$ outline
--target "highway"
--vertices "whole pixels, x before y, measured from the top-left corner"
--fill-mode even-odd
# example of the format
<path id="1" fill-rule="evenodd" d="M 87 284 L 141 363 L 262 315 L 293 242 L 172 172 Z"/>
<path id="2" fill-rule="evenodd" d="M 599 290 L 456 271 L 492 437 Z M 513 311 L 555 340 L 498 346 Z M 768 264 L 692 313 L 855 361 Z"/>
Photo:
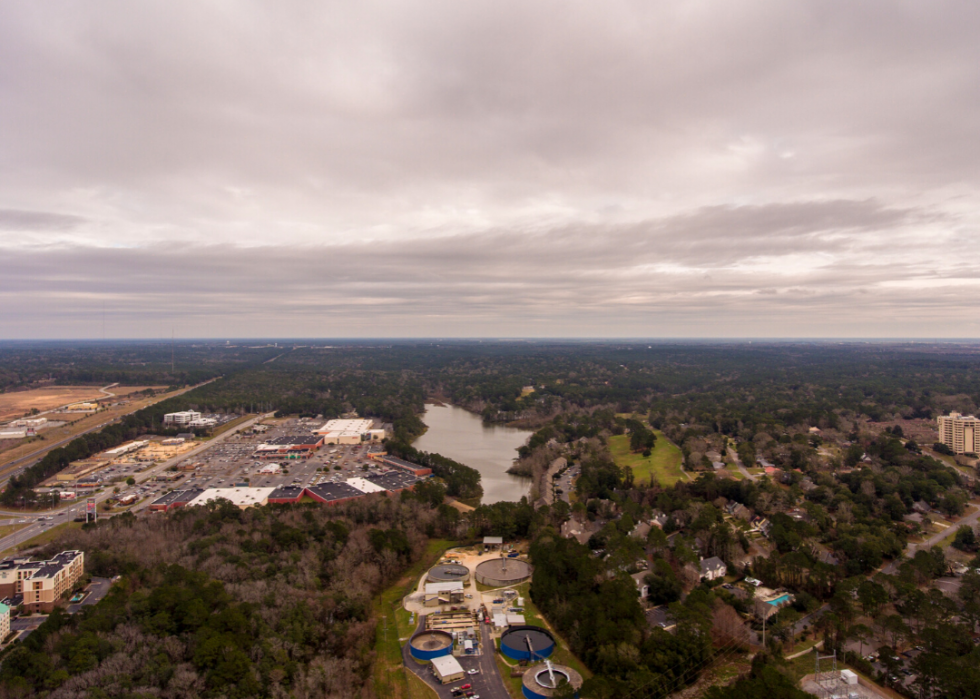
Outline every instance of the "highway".
<path id="1" fill-rule="evenodd" d="M 0 479 L 0 487 L 6 484 L 10 478 L 18 474 L 41 459 L 45 454 L 54 449 L 62 446 L 81 436 L 101 429 L 110 424 L 116 422 L 123 417 L 153 404 L 152 403 L 141 408 L 134 408 L 131 412 L 116 417 L 53 443 L 46 444 L 36 451 L 7 463 L 0 467 L 4 473 Z M 216 379 L 212 379 L 186 388 L 160 398 L 161 401 L 177 396 L 210 383 Z M 98 390 L 110 396 L 116 395 L 105 391 L 119 384 L 110 384 Z"/>
<path id="2" fill-rule="evenodd" d="M 84 514 L 87 498 L 82 497 L 63 506 L 46 512 L 27 515 L 21 513 L 1 512 L 11 518 L 0 521 L 0 525 L 28 522 L 28 526 L 1 539 L 0 540 L 0 552 L 4 552 L 27 541 L 52 527 L 68 522 L 75 518 Z M 250 419 L 191 450 L 139 473 L 137 477 L 139 483 L 145 482 L 174 465 L 214 446 L 240 431 L 249 428 L 257 421 L 270 417 L 272 413 Z M 100 503 L 113 495 L 112 489 L 108 488 L 94 495 L 96 502 Z M 151 496 L 134 506 L 130 511 L 135 512 L 145 509 L 155 499 Z"/>

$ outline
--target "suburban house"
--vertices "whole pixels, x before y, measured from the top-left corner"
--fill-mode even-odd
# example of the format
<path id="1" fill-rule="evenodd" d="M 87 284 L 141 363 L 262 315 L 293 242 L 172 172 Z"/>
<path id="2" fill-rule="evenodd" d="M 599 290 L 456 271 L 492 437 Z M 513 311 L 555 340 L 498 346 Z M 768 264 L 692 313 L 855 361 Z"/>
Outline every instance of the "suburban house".
<path id="1" fill-rule="evenodd" d="M 727 565 L 719 558 L 714 556 L 707 559 L 702 559 L 700 563 L 700 572 L 702 579 L 710 581 L 724 577 L 727 571 Z"/>

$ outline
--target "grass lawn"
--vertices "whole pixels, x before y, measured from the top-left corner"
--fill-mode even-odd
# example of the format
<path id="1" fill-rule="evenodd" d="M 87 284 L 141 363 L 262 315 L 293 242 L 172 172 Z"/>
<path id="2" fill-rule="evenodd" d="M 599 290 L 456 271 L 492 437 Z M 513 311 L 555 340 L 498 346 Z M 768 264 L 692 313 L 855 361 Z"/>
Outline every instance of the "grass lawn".
<path id="1" fill-rule="evenodd" d="M 0 538 L 5 537 L 29 525 L 26 524 L 13 524 L 11 525 L 6 525 L 0 526 Z"/>
<path id="2" fill-rule="evenodd" d="M 446 550 L 454 546 L 456 542 L 445 540 L 430 540 L 425 552 L 418 562 L 408 570 L 400 580 L 386 590 L 375 600 L 374 611 L 377 621 L 373 675 L 373 683 L 376 696 L 383 699 L 428 699 L 432 694 L 428 687 L 404 669 L 401 651 L 401 638 L 410 636 L 413 630 L 408 624 L 409 614 L 401 606 L 401 600 L 413 590 L 421 573 L 438 561 Z"/>
<path id="3" fill-rule="evenodd" d="M 610 452 L 617 465 L 632 468 L 636 482 L 648 481 L 652 474 L 661 485 L 669 486 L 686 479 L 681 467 L 683 454 L 679 448 L 668 440 L 662 432 L 654 430 L 657 436 L 656 445 L 650 456 L 646 457 L 629 451 L 629 435 L 616 435 L 609 439 Z"/>

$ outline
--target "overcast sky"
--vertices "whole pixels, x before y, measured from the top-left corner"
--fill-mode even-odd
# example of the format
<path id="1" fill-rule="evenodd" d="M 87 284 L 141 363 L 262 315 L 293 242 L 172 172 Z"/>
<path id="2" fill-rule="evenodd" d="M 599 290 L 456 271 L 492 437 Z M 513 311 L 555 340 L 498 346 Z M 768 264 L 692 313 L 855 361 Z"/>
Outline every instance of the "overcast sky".
<path id="1" fill-rule="evenodd" d="M 980 337 L 980 2 L 728 2 L 506 2 L 157 2 L 77 1 L 0 3 L 0 339 L 102 337 L 116 338 L 177 337 Z"/>

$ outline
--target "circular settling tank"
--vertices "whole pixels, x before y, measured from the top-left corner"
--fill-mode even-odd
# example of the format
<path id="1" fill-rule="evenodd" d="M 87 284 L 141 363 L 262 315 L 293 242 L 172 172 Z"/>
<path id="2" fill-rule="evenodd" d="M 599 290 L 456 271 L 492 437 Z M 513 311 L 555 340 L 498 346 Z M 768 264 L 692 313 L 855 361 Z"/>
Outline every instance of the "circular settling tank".
<path id="1" fill-rule="evenodd" d="M 565 683 L 570 683 L 575 690 L 575 697 L 583 682 L 583 677 L 570 667 L 554 664 L 542 664 L 531 668 L 523 675 L 522 686 L 523 695 L 528 699 L 547 699 L 553 696 Z"/>
<path id="2" fill-rule="evenodd" d="M 441 582 L 445 582 L 460 581 L 464 583 L 468 582 L 470 577 L 470 571 L 466 566 L 455 564 L 441 564 L 430 569 L 427 576 L 428 581 L 436 583 Z"/>
<path id="3" fill-rule="evenodd" d="M 475 571 L 476 579 L 479 583 L 494 587 L 502 587 L 517 584 L 531 578 L 532 566 L 525 561 L 514 558 L 501 558 L 484 561 L 477 566 Z"/>
<path id="4" fill-rule="evenodd" d="M 453 638 L 448 632 L 436 630 L 428 630 L 417 633 L 410 641 L 410 652 L 413 658 L 420 660 L 431 660 L 437 657 L 449 655 L 452 651 L 453 645 Z"/>
<path id="5" fill-rule="evenodd" d="M 513 626 L 501 635 L 500 644 L 501 653 L 514 660 L 543 660 L 552 654 L 555 642 L 553 636 L 545 629 L 535 626 Z"/>

